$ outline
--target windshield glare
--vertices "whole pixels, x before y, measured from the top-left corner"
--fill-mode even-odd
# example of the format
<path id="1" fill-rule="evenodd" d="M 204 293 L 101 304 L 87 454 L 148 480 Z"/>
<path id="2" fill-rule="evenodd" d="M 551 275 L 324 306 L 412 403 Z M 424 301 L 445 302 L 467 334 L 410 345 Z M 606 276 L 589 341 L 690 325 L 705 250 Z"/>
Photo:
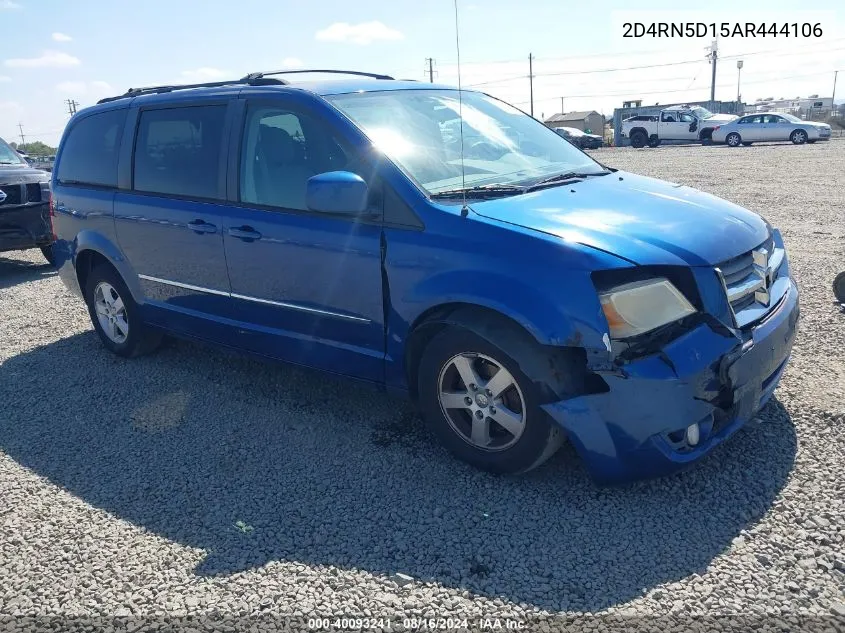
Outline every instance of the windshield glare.
<path id="1" fill-rule="evenodd" d="M 0 140 L 0 164 L 24 164 L 23 160 L 18 153 L 1 139 Z"/>
<path id="2" fill-rule="evenodd" d="M 562 172 L 600 173 L 604 169 L 589 157 L 543 124 L 508 104 L 478 92 L 462 92 L 462 105 L 457 90 L 398 90 L 373 93 L 359 93 L 328 96 L 328 100 L 360 127 L 373 143 L 430 194 L 464 187 L 461 170 L 461 111 L 463 122 L 463 149 L 466 187 L 489 185 L 523 185 Z"/>
<path id="3" fill-rule="evenodd" d="M 803 123 L 804 121 L 799 118 L 787 113 L 782 113 L 781 116 L 787 120 L 794 123 Z"/>

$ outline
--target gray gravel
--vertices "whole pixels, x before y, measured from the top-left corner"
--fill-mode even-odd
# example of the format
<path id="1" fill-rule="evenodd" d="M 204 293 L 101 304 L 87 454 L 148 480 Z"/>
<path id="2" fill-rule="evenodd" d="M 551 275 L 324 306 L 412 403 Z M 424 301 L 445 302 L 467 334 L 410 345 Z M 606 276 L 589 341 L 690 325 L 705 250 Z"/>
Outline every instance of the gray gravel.
<path id="1" fill-rule="evenodd" d="M 802 294 L 802 322 L 794 356 L 774 400 L 754 423 L 692 470 L 661 480 L 605 490 L 594 485 L 566 446 L 543 468 L 521 478 L 496 478 L 457 463 L 434 443 L 408 404 L 350 384 L 184 342 L 173 343 L 153 356 L 124 362 L 100 347 L 81 302 L 70 296 L 36 250 L 0 256 L 0 616 L 142 616 L 150 619 L 215 613 L 219 616 L 346 615 L 394 617 L 394 626 L 404 616 L 512 617 L 596 613 L 636 616 L 741 615 L 748 620 L 805 615 L 832 627 L 845 615 L 845 427 L 845 315 L 832 303 L 831 280 L 845 265 L 845 141 L 810 146 L 662 147 L 655 150 L 603 149 L 595 154 L 613 166 L 692 185 L 759 211 L 782 230 Z M 20 617 L 0 623 L 26 628 Z"/>

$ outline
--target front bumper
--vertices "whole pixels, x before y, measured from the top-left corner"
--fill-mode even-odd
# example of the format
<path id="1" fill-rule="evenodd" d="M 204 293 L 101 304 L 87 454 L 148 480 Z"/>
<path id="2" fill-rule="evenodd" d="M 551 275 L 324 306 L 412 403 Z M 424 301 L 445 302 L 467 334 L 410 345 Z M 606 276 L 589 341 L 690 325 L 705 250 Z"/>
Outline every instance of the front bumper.
<path id="1" fill-rule="evenodd" d="M 45 203 L 16 206 L 12 208 L 5 208 L 0 205 L 0 251 L 7 251 L 31 248 L 49 244 L 52 239 L 49 223 L 49 206 Z"/>
<path id="2" fill-rule="evenodd" d="M 552 403 L 542 407 L 565 431 L 594 478 L 603 483 L 615 483 L 670 474 L 698 460 L 752 419 L 772 395 L 786 366 L 796 336 L 799 307 L 797 288 L 790 279 L 790 287 L 780 302 L 764 320 L 739 337 L 727 332 L 718 332 L 705 323 L 666 345 L 660 353 L 632 361 L 612 371 L 598 371 L 609 387 L 609 391 Z M 684 438 L 686 427 L 699 423 L 700 441 L 691 447 Z"/>

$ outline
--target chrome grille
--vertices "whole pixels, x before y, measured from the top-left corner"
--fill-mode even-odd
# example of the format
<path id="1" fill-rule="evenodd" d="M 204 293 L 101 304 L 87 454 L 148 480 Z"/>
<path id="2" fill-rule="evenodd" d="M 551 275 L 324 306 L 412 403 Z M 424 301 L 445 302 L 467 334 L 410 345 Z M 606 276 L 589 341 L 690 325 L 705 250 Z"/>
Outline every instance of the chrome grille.
<path id="1" fill-rule="evenodd" d="M 723 283 L 725 291 L 736 321 L 737 315 L 747 308 L 752 307 L 771 306 L 770 290 L 777 276 L 785 254 L 783 248 L 777 248 L 773 239 L 770 238 L 753 250 L 719 264 L 716 269 Z"/>

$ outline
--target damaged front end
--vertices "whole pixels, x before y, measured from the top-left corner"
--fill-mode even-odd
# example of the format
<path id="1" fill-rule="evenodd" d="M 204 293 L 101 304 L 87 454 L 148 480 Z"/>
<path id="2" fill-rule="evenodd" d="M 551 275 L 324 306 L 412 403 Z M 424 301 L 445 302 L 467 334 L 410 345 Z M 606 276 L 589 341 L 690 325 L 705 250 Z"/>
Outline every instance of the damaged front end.
<path id="1" fill-rule="evenodd" d="M 687 269 L 698 292 L 690 297 L 697 307 L 697 313 L 627 342 L 614 340 L 607 354 L 589 354 L 589 369 L 606 383 L 608 390 L 546 404 L 542 408 L 564 429 L 594 478 L 606 484 L 664 475 L 680 469 L 702 457 L 754 417 L 772 395 L 784 371 L 796 335 L 799 312 L 798 291 L 790 277 L 785 256 L 778 254 L 776 270 L 765 270 L 768 306 L 725 289 L 725 277 L 718 268 Z M 760 272 L 754 267 L 745 279 L 737 272 L 736 287 L 751 286 L 750 276 Z M 682 279 L 674 282 L 684 288 Z"/>

